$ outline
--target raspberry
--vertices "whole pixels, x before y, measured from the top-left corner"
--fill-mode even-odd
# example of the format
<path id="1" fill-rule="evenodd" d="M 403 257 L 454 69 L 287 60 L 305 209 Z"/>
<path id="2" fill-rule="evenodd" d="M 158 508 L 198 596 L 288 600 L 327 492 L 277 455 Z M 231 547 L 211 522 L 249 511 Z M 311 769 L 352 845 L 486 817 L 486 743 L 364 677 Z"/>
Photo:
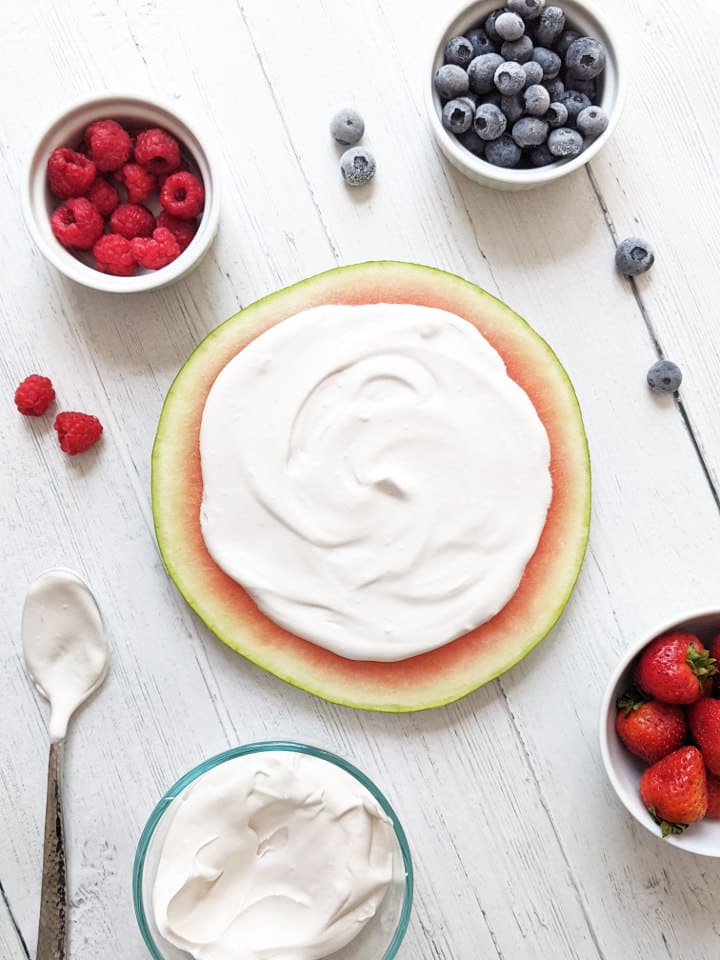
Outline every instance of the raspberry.
<path id="1" fill-rule="evenodd" d="M 193 238 L 197 230 L 197 223 L 194 221 L 177 219 L 163 210 L 156 218 L 156 226 L 159 228 L 166 228 L 171 232 L 177 241 L 181 251 L 185 250 Z"/>
<path id="2" fill-rule="evenodd" d="M 116 179 L 126 187 L 129 203 L 143 203 L 157 186 L 157 181 L 154 175 L 136 163 L 127 163 L 115 175 Z"/>
<path id="3" fill-rule="evenodd" d="M 94 204 L 100 214 L 104 217 L 109 216 L 118 205 L 120 200 L 118 191 L 114 186 L 102 177 L 98 177 L 92 184 L 86 194 L 87 199 Z"/>
<path id="4" fill-rule="evenodd" d="M 164 209 L 171 215 L 184 220 L 194 219 L 203 209 L 205 197 L 204 188 L 198 179 L 191 173 L 183 171 L 172 174 L 165 179 L 160 192 L 160 201 Z"/>
<path id="5" fill-rule="evenodd" d="M 146 207 L 136 204 L 127 203 L 119 205 L 110 217 L 109 226 L 111 232 L 119 234 L 130 240 L 136 237 L 150 237 L 155 227 L 155 219 L 152 213 Z"/>
<path id="6" fill-rule="evenodd" d="M 111 233 L 100 237 L 93 247 L 93 253 L 96 268 L 101 272 L 116 276 L 129 276 L 133 274 L 137 264 L 137 259 L 132 250 L 131 241 L 119 234 Z"/>
<path id="7" fill-rule="evenodd" d="M 132 241 L 132 250 L 140 265 L 147 269 L 154 270 L 165 266 L 178 257 L 181 251 L 180 245 L 171 231 L 163 226 L 155 229 L 151 238 L 137 238 Z"/>
<path id="8" fill-rule="evenodd" d="M 55 398 L 55 392 L 49 378 L 36 374 L 32 374 L 22 381 L 17 388 L 15 394 L 15 403 L 19 412 L 27 416 L 40 416 L 44 414 Z"/>
<path id="9" fill-rule="evenodd" d="M 57 433 L 60 446 L 63 451 L 72 456 L 83 452 L 90 448 L 100 437 L 103 431 L 103 427 L 97 417 L 79 412 L 70 411 L 58 413 L 53 426 Z"/>
<path id="10" fill-rule="evenodd" d="M 158 127 L 140 132 L 136 138 L 135 153 L 136 162 L 154 174 L 166 174 L 178 169 L 181 161 L 179 143 L 166 131 Z"/>
<path id="11" fill-rule="evenodd" d="M 51 217 L 51 230 L 63 246 L 84 250 L 90 249 L 103 232 L 103 221 L 96 207 L 85 197 L 68 198 L 68 200 L 54 211 Z"/>
<path id="12" fill-rule="evenodd" d="M 129 160 L 132 150 L 132 144 L 130 136 L 122 126 L 113 120 L 99 120 L 90 124 L 85 131 L 84 141 L 90 157 L 100 171 L 107 172 L 116 170 Z"/>
<path id="13" fill-rule="evenodd" d="M 86 193 L 96 176 L 96 166 L 90 159 L 82 154 L 66 148 L 56 148 L 48 160 L 47 171 L 51 192 L 61 199 L 80 196 Z"/>

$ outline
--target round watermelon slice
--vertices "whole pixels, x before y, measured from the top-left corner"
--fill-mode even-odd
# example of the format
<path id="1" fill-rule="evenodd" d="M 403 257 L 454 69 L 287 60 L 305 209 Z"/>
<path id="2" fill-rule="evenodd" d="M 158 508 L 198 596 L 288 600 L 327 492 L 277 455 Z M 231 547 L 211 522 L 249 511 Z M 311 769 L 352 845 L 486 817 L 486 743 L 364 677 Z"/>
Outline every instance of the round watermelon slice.
<path id="1" fill-rule="evenodd" d="M 334 269 L 299 283 L 252 304 L 214 330 L 192 354 L 172 384 L 161 413 L 152 458 L 152 499 L 157 539 L 166 568 L 189 605 L 221 640 L 246 658 L 288 682 L 331 701 L 368 710 L 403 712 L 438 707 L 460 698 L 517 664 L 549 632 L 565 607 L 580 570 L 589 534 L 590 472 L 587 443 L 577 399 L 565 371 L 548 345 L 515 313 L 491 295 L 459 277 L 429 267 L 399 262 L 372 262 Z M 288 633 L 260 612 L 246 592 L 214 563 L 205 546 L 200 526 L 202 491 L 199 434 L 205 400 L 218 373 L 245 345 L 271 326 L 311 306 L 332 304 L 409 303 L 441 308 L 472 322 L 504 359 L 509 376 L 527 392 L 550 439 L 553 494 L 543 533 L 515 595 L 495 617 L 466 635 L 434 651 L 395 663 L 348 660 Z"/>

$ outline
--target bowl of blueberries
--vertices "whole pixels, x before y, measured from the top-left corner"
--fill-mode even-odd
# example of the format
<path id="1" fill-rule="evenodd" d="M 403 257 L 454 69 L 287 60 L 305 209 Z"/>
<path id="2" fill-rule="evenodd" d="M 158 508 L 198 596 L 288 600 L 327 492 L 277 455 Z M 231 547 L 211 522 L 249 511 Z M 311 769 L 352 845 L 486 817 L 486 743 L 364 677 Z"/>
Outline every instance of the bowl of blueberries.
<path id="1" fill-rule="evenodd" d="M 575 171 L 588 162 L 609 139 L 619 119 L 624 99 L 624 76 L 618 46 L 601 16 L 584 0 L 562 0 L 555 6 L 543 0 L 506 0 L 506 6 L 498 6 L 498 0 L 475 0 L 456 13 L 443 29 L 435 45 L 426 90 L 429 119 L 439 147 L 450 162 L 466 176 L 485 186 L 509 191 L 534 188 Z"/>

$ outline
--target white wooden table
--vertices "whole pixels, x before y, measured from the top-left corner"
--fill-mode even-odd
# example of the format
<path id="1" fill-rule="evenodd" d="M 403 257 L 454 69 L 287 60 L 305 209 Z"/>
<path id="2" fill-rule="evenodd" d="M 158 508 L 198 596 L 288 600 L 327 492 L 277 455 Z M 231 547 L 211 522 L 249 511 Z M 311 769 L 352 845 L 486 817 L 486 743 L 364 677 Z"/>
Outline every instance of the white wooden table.
<path id="1" fill-rule="evenodd" d="M 720 602 L 720 427 L 718 389 L 720 202 L 717 186 L 720 114 L 716 83 L 697 89 L 702 69 L 717 76 L 720 11 L 716 0 L 605 0 L 606 15 L 622 22 L 635 58 L 626 114 L 614 139 L 589 169 L 537 193 L 495 194 L 468 183 L 442 162 L 426 128 L 421 93 L 429 38 L 446 13 L 432 0 L 6 0 L 0 11 L 1 280 L 0 295 L 2 570 L 0 600 L 0 960 L 35 956 L 46 764 L 45 712 L 26 683 L 19 648 L 19 617 L 25 586 L 46 567 L 63 563 L 81 570 L 97 592 L 112 637 L 112 672 L 102 693 L 81 714 L 68 742 L 66 777 L 73 960 L 139 960 L 146 955 L 133 918 L 130 884 L 134 848 L 147 815 L 165 788 L 194 763 L 233 744 L 272 737 L 308 739 L 352 758 L 383 786 L 408 830 L 417 872 L 415 910 L 402 956 L 419 960 L 658 958 L 716 960 L 720 949 L 720 864 L 664 847 L 626 816 L 603 775 L 596 738 L 598 705 L 607 676 L 625 645 L 656 622 L 690 606 Z M 164 572 L 155 546 L 149 500 L 149 455 L 162 399 L 181 362 L 211 327 L 263 294 L 336 264 L 383 257 L 423 262 L 458 272 L 506 300 L 548 338 L 571 373 L 583 407 L 594 466 L 593 526 L 587 559 L 575 594 L 557 630 L 513 672 L 452 707 L 411 716 L 365 715 L 326 704 L 261 672 L 226 649 L 193 617 Z M 46 264 L 24 230 L 18 203 L 19 166 L 37 126 L 70 99 L 104 88 L 144 91 L 169 98 L 219 138 L 224 201 L 220 235 L 210 255 L 189 279 L 157 294 L 113 298 L 72 285 Z M 98 413 L 107 430 L 101 447 L 72 461 L 59 451 L 48 418 L 34 423 L 15 415 L 11 390 L 32 370 L 51 375 L 63 406 Z M 332 112 L 348 103 L 362 110 L 379 169 L 371 191 L 352 194 L 343 185 L 327 127 Z M 614 239 L 633 233 L 647 236 L 658 249 L 655 269 L 632 287 L 613 272 Z M 659 350 L 683 366 L 682 405 L 650 396 L 643 377 Z"/>

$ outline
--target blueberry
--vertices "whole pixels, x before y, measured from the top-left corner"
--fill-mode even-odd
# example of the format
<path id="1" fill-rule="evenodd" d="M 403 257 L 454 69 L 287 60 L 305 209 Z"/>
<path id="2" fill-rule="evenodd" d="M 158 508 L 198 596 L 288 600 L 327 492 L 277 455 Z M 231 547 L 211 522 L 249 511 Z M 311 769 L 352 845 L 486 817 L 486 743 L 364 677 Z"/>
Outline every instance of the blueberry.
<path id="1" fill-rule="evenodd" d="M 487 53 L 497 53 L 496 46 L 487 34 L 482 28 L 475 28 L 467 32 L 466 36 L 472 45 L 474 57 Z"/>
<path id="2" fill-rule="evenodd" d="M 478 106 L 482 104 L 491 104 L 499 108 L 502 100 L 501 95 L 494 88 L 492 92 L 482 95 L 479 99 Z"/>
<path id="3" fill-rule="evenodd" d="M 526 20 L 531 20 L 540 16 L 546 0 L 508 0 L 508 6 L 510 10 L 516 13 Z"/>
<path id="4" fill-rule="evenodd" d="M 656 393 L 664 394 L 675 393 L 680 387 L 682 380 L 682 373 L 678 365 L 670 361 L 662 359 L 658 361 L 649 368 L 647 375 L 647 382 L 651 390 Z"/>
<path id="5" fill-rule="evenodd" d="M 464 96 L 456 99 L 459 99 L 462 103 L 467 103 L 472 111 L 473 115 L 478 105 L 478 99 L 473 93 L 469 93 Z"/>
<path id="6" fill-rule="evenodd" d="M 443 108 L 442 115 L 442 122 L 444 127 L 451 132 L 457 134 L 465 133 L 472 125 L 474 113 L 474 108 L 471 102 L 460 99 L 454 99 L 446 103 Z"/>
<path id="7" fill-rule="evenodd" d="M 482 157 L 485 150 L 486 142 L 479 137 L 471 127 L 467 132 L 456 137 L 462 145 L 477 157 Z"/>
<path id="8" fill-rule="evenodd" d="M 533 60 L 529 60 L 521 65 L 526 75 L 526 86 L 541 83 L 543 79 L 543 70 L 540 64 Z"/>
<path id="9" fill-rule="evenodd" d="M 519 147 L 523 148 L 536 146 L 545 142 L 548 137 L 548 125 L 545 121 L 535 117 L 523 117 L 514 124 L 512 128 L 512 138 Z"/>
<path id="10" fill-rule="evenodd" d="M 616 266 L 619 272 L 628 277 L 634 276 L 644 273 L 653 266 L 655 258 L 653 248 L 642 239 L 631 237 L 623 241 L 616 250 L 615 259 Z"/>
<path id="11" fill-rule="evenodd" d="M 515 13 L 509 12 L 501 14 L 495 22 L 495 30 L 497 34 L 502 40 L 509 41 L 514 41 L 519 39 L 525 34 L 525 24 L 521 17 Z"/>
<path id="12" fill-rule="evenodd" d="M 565 126 L 568 120 L 568 112 L 566 106 L 560 102 L 552 102 L 549 107 L 545 117 L 552 129 Z"/>
<path id="13" fill-rule="evenodd" d="M 533 48 L 532 38 L 524 36 L 515 41 L 503 41 L 501 48 L 501 53 L 503 58 L 508 61 L 513 60 L 522 63 L 526 62 L 531 59 Z"/>
<path id="14" fill-rule="evenodd" d="M 522 91 L 526 83 L 526 76 L 525 72 L 520 64 L 514 61 L 508 61 L 499 66 L 494 76 L 494 80 L 495 86 L 503 96 L 511 96 Z"/>
<path id="15" fill-rule="evenodd" d="M 508 12 L 508 8 L 504 7 L 492 12 L 487 18 L 484 25 L 485 32 L 490 40 L 495 44 L 499 44 L 502 42 L 497 32 L 495 24 L 497 20 L 503 13 Z"/>
<path id="16" fill-rule="evenodd" d="M 356 144 L 363 136 L 365 127 L 363 119 L 359 113 L 352 109 L 344 109 L 335 114 L 331 121 L 330 131 L 333 138 L 340 144 L 347 146 Z"/>
<path id="17" fill-rule="evenodd" d="M 535 33 L 535 39 L 538 45 L 545 47 L 551 47 L 559 38 L 565 27 L 566 18 L 562 9 L 558 6 L 547 6 L 543 10 L 540 16 Z"/>
<path id="18" fill-rule="evenodd" d="M 567 127 L 563 127 L 551 131 L 548 140 L 548 146 L 549 150 L 554 157 L 565 159 L 576 157 L 582 152 L 583 146 L 583 138 L 577 131 Z"/>
<path id="19" fill-rule="evenodd" d="M 575 90 L 566 90 L 556 99 L 560 102 L 564 104 L 568 112 L 568 122 L 574 123 L 578 117 L 579 113 L 591 105 L 589 98 L 585 95 Z"/>
<path id="20" fill-rule="evenodd" d="M 552 102 L 558 101 L 565 90 L 565 86 L 562 80 L 558 79 L 547 81 L 543 81 L 543 85 L 548 91 Z"/>
<path id="21" fill-rule="evenodd" d="M 450 64 L 442 65 L 437 71 L 434 80 L 435 87 L 440 97 L 446 100 L 453 99 L 467 93 L 469 88 L 469 82 L 468 73 L 462 68 L 456 65 Z"/>
<path id="22" fill-rule="evenodd" d="M 523 98 L 519 95 L 515 95 L 501 98 L 500 107 L 507 119 L 509 124 L 512 125 L 523 116 L 525 112 Z"/>
<path id="23" fill-rule="evenodd" d="M 565 62 L 570 75 L 583 79 L 593 79 L 602 73 L 606 65 L 606 50 L 604 44 L 595 38 L 587 37 L 581 37 L 570 44 L 565 57 Z"/>
<path id="24" fill-rule="evenodd" d="M 510 136 L 504 135 L 496 140 L 487 143 L 485 151 L 485 159 L 490 163 L 497 166 L 507 168 L 512 168 L 517 167 L 520 162 L 523 153 Z"/>
<path id="25" fill-rule="evenodd" d="M 467 74 L 470 89 L 477 94 L 488 93 L 494 89 L 494 76 L 497 69 L 504 61 L 502 56 L 494 53 L 480 55 L 473 59 L 468 67 Z"/>
<path id="26" fill-rule="evenodd" d="M 542 85 L 536 84 L 528 87 L 523 93 L 526 114 L 536 117 L 541 117 L 545 115 L 550 105 L 550 97 L 548 92 Z"/>
<path id="27" fill-rule="evenodd" d="M 595 79 L 585 80 L 575 77 L 570 77 L 569 81 L 572 85 L 573 89 L 578 91 L 587 95 L 589 99 L 593 102 L 597 99 L 597 82 Z"/>
<path id="28" fill-rule="evenodd" d="M 564 59 L 569 47 L 575 40 L 580 38 L 581 34 L 574 30 L 570 29 L 562 32 L 555 45 L 555 49 L 559 56 Z"/>
<path id="29" fill-rule="evenodd" d="M 348 185 L 353 186 L 360 186 L 366 184 L 374 177 L 376 170 L 376 162 L 372 153 L 366 147 L 352 147 L 342 154 L 340 161 L 342 175 Z"/>
<path id="30" fill-rule="evenodd" d="M 596 137 L 603 133 L 607 128 L 609 121 L 607 114 L 601 107 L 595 106 L 591 106 L 579 112 L 576 123 L 578 130 L 585 136 L 592 137 Z"/>
<path id="31" fill-rule="evenodd" d="M 494 140 L 498 138 L 505 132 L 507 125 L 507 119 L 501 110 L 496 106 L 492 104 L 481 104 L 478 108 L 476 112 L 473 126 L 475 131 L 481 139 L 488 141 Z"/>
<path id="32" fill-rule="evenodd" d="M 558 77 L 562 64 L 560 57 L 554 52 L 546 48 L 540 47 L 536 47 L 532 53 L 531 59 L 540 64 L 543 70 L 543 78 L 546 80 L 552 80 Z"/>
<path id="33" fill-rule="evenodd" d="M 464 36 L 456 36 L 447 41 L 444 52 L 444 59 L 446 64 L 456 65 L 461 67 L 466 68 L 475 55 L 472 43 Z"/>
<path id="34" fill-rule="evenodd" d="M 555 162 L 556 158 L 549 151 L 547 144 L 543 143 L 531 149 L 528 155 L 531 166 L 536 167 L 540 167 L 548 165 Z"/>

